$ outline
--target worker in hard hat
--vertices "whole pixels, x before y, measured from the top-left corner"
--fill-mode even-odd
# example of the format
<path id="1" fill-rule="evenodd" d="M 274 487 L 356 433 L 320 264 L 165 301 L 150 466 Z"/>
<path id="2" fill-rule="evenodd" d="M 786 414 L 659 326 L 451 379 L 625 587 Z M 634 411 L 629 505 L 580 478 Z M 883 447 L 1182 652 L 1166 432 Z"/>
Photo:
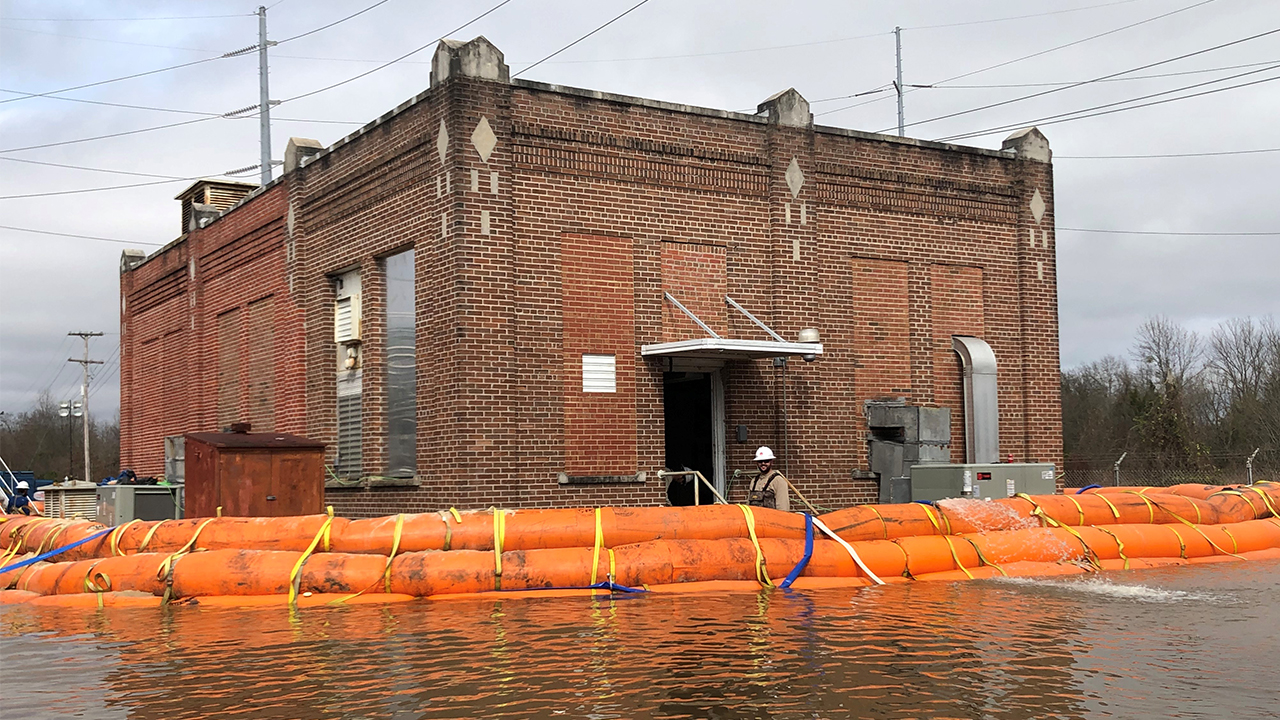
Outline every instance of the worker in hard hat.
<path id="1" fill-rule="evenodd" d="M 36 511 L 28 495 L 29 489 L 29 484 L 25 481 L 19 481 L 16 486 L 14 493 L 9 499 L 5 507 L 5 514 L 16 514 L 20 513 L 28 516 L 34 514 Z"/>
<path id="2" fill-rule="evenodd" d="M 781 472 L 772 468 L 776 457 L 768 446 L 760 446 L 755 453 L 755 460 L 759 472 L 752 480 L 748 489 L 748 505 L 767 507 L 789 512 L 789 482 Z"/>

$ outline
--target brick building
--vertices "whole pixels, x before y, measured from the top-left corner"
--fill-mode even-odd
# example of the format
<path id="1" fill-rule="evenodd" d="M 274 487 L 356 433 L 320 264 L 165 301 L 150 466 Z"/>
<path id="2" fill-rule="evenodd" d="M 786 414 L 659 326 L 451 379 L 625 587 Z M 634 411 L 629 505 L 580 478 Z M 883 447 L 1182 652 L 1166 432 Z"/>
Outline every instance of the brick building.
<path id="1" fill-rule="evenodd" d="M 121 462 L 143 474 L 163 471 L 164 437 L 241 422 L 325 441 L 333 471 L 326 498 L 351 516 L 448 507 L 650 504 L 668 500 L 663 469 L 697 468 L 738 500 L 755 446 L 771 445 L 800 491 L 818 504 L 837 506 L 874 500 L 879 491 L 869 451 L 868 403 L 950 409 L 951 458 L 965 460 L 964 382 L 952 336 L 980 338 L 998 362 L 998 449 L 1003 460 L 1062 462 L 1052 172 L 1048 143 L 1036 129 L 1016 133 L 998 152 L 813 125 L 807 102 L 794 89 L 777 94 L 749 115 L 510 79 L 500 51 L 479 39 L 439 44 L 428 90 L 328 148 L 298 137 L 289 142 L 283 175 L 264 188 L 200 181 L 182 195 L 182 236 L 149 256 L 127 251 L 122 261 Z M 671 496 L 686 503 L 689 484 L 677 481 Z"/>

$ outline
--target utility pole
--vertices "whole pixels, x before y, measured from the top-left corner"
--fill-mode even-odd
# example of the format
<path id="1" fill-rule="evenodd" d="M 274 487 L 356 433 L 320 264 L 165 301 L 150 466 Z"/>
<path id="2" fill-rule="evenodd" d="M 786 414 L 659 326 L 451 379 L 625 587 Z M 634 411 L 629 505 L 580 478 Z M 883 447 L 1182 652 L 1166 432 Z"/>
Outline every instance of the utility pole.
<path id="1" fill-rule="evenodd" d="M 272 181 L 271 157 L 270 104 L 268 85 L 268 46 L 276 43 L 267 41 L 267 31 L 266 6 L 259 6 L 257 14 L 259 18 L 259 40 L 258 44 L 260 80 L 260 170 L 261 184 L 265 186 Z"/>
<path id="2" fill-rule="evenodd" d="M 83 411 L 84 474 L 85 481 L 93 482 L 90 470 L 90 446 L 89 442 L 90 430 L 88 399 L 89 366 L 93 364 L 103 364 L 103 361 L 90 360 L 88 344 L 90 337 L 101 337 L 103 332 L 69 332 L 68 336 L 80 336 L 84 342 L 84 359 L 69 358 L 68 362 L 81 363 L 83 371 L 82 392 L 81 402 Z"/>
<path id="3" fill-rule="evenodd" d="M 895 87 L 897 94 L 898 128 L 898 134 L 900 137 L 904 136 L 905 119 L 904 110 L 904 92 L 902 64 L 901 27 L 895 27 L 896 63 L 896 76 Z"/>

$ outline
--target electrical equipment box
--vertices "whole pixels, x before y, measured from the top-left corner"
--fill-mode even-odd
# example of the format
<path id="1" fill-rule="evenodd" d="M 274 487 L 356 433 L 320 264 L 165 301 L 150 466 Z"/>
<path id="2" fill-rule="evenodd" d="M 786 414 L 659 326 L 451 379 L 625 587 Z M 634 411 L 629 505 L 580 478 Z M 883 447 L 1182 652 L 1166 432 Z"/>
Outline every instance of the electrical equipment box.
<path id="1" fill-rule="evenodd" d="M 1035 495 L 1056 493 L 1055 466 L 1048 463 L 1000 463 L 996 464 L 933 464 L 913 465 L 910 470 L 911 501 L 929 501 L 953 498 L 990 499 L 1011 497 L 1018 493 Z"/>
<path id="2" fill-rule="evenodd" d="M 116 526 L 133 520 L 154 521 L 170 519 L 179 519 L 183 517 L 183 485 L 108 485 L 97 487 L 97 521 L 108 526 Z"/>
<path id="3" fill-rule="evenodd" d="M 186 517 L 212 517 L 220 513 L 225 516 L 270 517 L 315 514 L 323 512 L 325 465 L 325 444 L 320 442 L 282 433 L 231 432 L 227 433 L 189 433 L 185 435 Z"/>

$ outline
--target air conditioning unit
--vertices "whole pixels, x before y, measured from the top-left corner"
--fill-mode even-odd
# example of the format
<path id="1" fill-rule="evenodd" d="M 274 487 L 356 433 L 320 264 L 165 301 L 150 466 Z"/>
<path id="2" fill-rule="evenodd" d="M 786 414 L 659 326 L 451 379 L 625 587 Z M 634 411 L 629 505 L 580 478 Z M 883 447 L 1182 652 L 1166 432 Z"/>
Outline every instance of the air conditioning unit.
<path id="1" fill-rule="evenodd" d="M 954 498 L 990 499 L 1011 497 L 1019 493 L 1033 495 L 1052 494 L 1056 493 L 1055 470 L 1053 463 L 993 463 L 989 464 L 921 464 L 910 467 L 911 501 L 929 501 Z"/>
<path id="2" fill-rule="evenodd" d="M 334 321 L 335 335 L 335 341 L 339 344 L 352 344 L 361 342 L 361 309 L 360 294 L 357 293 L 339 298 L 335 301 L 335 317 Z"/>
<path id="3" fill-rule="evenodd" d="M 92 519 L 96 517 L 97 509 L 97 486 L 92 483 L 77 481 L 48 485 L 44 490 L 45 505 L 44 514 L 48 518 L 69 519 Z"/>
<path id="4" fill-rule="evenodd" d="M 183 485 L 110 485 L 96 487 L 96 520 L 106 526 L 114 526 L 134 520 L 152 521 L 183 518 Z"/>

